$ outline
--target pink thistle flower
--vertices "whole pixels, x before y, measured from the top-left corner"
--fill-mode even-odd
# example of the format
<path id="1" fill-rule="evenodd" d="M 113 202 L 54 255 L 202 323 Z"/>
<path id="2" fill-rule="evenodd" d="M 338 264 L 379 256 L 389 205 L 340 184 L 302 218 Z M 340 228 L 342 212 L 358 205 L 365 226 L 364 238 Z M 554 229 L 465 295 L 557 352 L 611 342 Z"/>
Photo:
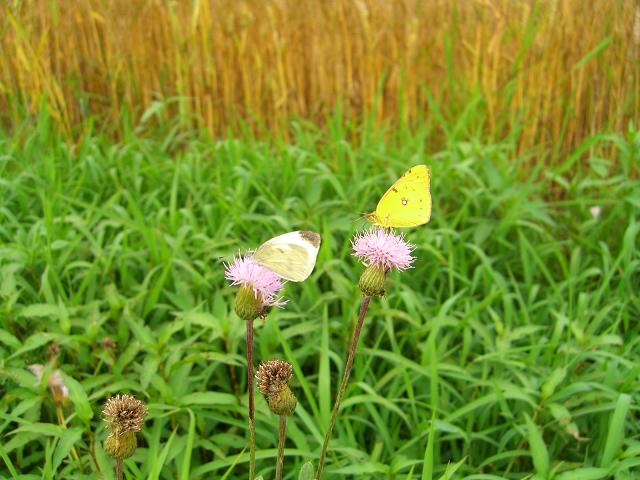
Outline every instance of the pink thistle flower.
<path id="1" fill-rule="evenodd" d="M 238 285 L 248 288 L 252 290 L 256 299 L 259 300 L 263 307 L 283 307 L 288 302 L 276 296 L 283 286 L 281 277 L 255 262 L 250 254 L 236 257 L 233 262 L 229 264 L 225 264 L 225 278 L 230 281 L 232 286 Z"/>
<path id="2" fill-rule="evenodd" d="M 386 231 L 383 229 L 374 227 L 369 230 L 357 233 L 352 241 L 353 255 L 362 259 L 366 267 L 370 266 L 382 268 L 386 271 L 390 270 L 394 268 L 401 271 L 410 268 L 415 258 L 411 253 L 416 247 L 404 240 L 404 234 L 397 234 L 392 231 Z"/>

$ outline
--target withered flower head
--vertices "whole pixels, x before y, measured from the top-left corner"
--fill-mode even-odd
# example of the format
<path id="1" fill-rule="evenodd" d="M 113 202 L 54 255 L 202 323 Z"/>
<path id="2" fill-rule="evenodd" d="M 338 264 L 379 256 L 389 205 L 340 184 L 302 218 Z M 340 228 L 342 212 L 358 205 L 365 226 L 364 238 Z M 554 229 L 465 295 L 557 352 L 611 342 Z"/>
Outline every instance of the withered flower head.
<path id="1" fill-rule="evenodd" d="M 62 403 L 69 397 L 69 391 L 65 384 L 59 369 L 54 369 L 49 375 L 47 379 L 47 384 L 53 396 L 53 400 L 57 403 Z M 33 364 L 28 366 L 28 368 L 36 377 L 36 383 L 40 383 L 45 370 L 45 366 L 41 364 Z"/>
<path id="2" fill-rule="evenodd" d="M 258 388 L 262 394 L 269 396 L 277 394 L 281 390 L 282 386 L 288 384 L 289 381 L 292 375 L 292 366 L 288 362 L 276 359 L 266 362 L 262 362 L 259 366 L 256 374 L 256 378 L 258 383 Z"/>
<path id="3" fill-rule="evenodd" d="M 116 459 L 123 459 L 132 456 L 137 447 L 137 442 L 135 432 L 140 431 L 144 419 L 148 412 L 144 403 L 127 394 L 121 395 L 120 394 L 108 399 L 103 409 L 102 414 L 105 419 L 108 423 L 107 428 L 112 430 L 104 443 L 105 452 L 112 457 Z"/>
<path id="4" fill-rule="evenodd" d="M 295 409 L 297 401 L 288 384 L 292 374 L 292 367 L 290 363 L 280 360 L 270 360 L 259 365 L 256 375 L 258 390 L 267 397 L 268 403 L 272 412 L 281 415 L 291 415 Z"/>
<path id="5" fill-rule="evenodd" d="M 140 431 L 144 420 L 148 412 L 144 403 L 127 394 L 119 394 L 114 397 L 110 397 L 103 408 L 102 415 L 108 423 L 107 427 L 118 434 L 122 434 L 126 432 L 136 432 Z"/>

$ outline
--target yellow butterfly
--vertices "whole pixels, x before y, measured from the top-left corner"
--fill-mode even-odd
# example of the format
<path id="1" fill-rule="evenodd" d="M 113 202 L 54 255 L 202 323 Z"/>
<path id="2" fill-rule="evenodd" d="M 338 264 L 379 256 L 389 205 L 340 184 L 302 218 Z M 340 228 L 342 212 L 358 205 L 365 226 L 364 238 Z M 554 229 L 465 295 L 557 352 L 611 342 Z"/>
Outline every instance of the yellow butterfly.
<path id="1" fill-rule="evenodd" d="M 415 227 L 429 222 L 431 215 L 432 203 L 430 189 L 430 171 L 426 165 L 418 165 L 411 168 L 400 177 L 386 192 L 380 199 L 374 212 L 364 215 L 365 219 L 383 227 Z"/>

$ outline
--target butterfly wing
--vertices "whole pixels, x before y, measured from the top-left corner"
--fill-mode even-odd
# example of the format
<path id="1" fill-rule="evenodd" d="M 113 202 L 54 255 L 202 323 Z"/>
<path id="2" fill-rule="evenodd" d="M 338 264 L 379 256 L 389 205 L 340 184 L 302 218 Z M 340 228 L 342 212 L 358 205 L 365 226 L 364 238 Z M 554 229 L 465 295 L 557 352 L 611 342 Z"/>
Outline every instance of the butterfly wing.
<path id="1" fill-rule="evenodd" d="M 428 167 L 424 165 L 417 165 L 408 170 L 387 190 L 378 203 L 375 214 L 375 223 L 384 227 L 415 227 L 429 222 L 431 215 L 431 209 L 432 205 L 430 189 L 430 173 Z"/>
<path id="2" fill-rule="evenodd" d="M 294 231 L 273 238 L 261 245 L 253 255 L 255 261 L 285 279 L 296 282 L 300 282 L 306 279 L 313 272 L 321 240 L 320 235 L 314 232 L 306 231 Z"/>

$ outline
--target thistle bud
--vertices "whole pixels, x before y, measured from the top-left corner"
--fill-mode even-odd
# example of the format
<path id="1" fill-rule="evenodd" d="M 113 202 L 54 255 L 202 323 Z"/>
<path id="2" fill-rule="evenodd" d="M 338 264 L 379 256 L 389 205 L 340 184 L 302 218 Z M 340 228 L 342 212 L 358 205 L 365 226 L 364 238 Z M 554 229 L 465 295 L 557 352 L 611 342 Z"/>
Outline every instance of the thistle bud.
<path id="1" fill-rule="evenodd" d="M 103 447 L 106 453 L 114 459 L 125 459 L 131 457 L 137 448 L 137 441 L 135 432 L 130 431 L 119 435 L 113 432 L 108 436 L 104 442 Z"/>
<path id="2" fill-rule="evenodd" d="M 114 459 L 124 459 L 132 456 L 137 447 L 137 441 L 135 433 L 141 430 L 142 425 L 147 414 L 147 409 L 144 403 L 130 395 L 117 395 L 108 399 L 102 411 L 102 416 L 108 423 L 106 428 L 111 430 L 111 432 L 105 441 L 103 446 L 106 453 Z"/>
<path id="3" fill-rule="evenodd" d="M 375 265 L 369 265 L 363 272 L 359 281 L 359 287 L 363 294 L 369 296 L 381 296 L 385 294 L 386 272 L 385 268 Z"/>
<path id="4" fill-rule="evenodd" d="M 266 396 L 270 410 L 277 415 L 292 415 L 297 404 L 296 398 L 288 384 L 292 375 L 292 367 L 290 363 L 280 360 L 270 360 L 259 365 L 256 376 L 258 389 L 262 394 Z"/>
<path id="5" fill-rule="evenodd" d="M 246 286 L 241 286 L 236 295 L 235 304 L 235 312 L 240 318 L 247 321 L 256 319 L 262 314 L 263 306 L 250 287 Z"/>

